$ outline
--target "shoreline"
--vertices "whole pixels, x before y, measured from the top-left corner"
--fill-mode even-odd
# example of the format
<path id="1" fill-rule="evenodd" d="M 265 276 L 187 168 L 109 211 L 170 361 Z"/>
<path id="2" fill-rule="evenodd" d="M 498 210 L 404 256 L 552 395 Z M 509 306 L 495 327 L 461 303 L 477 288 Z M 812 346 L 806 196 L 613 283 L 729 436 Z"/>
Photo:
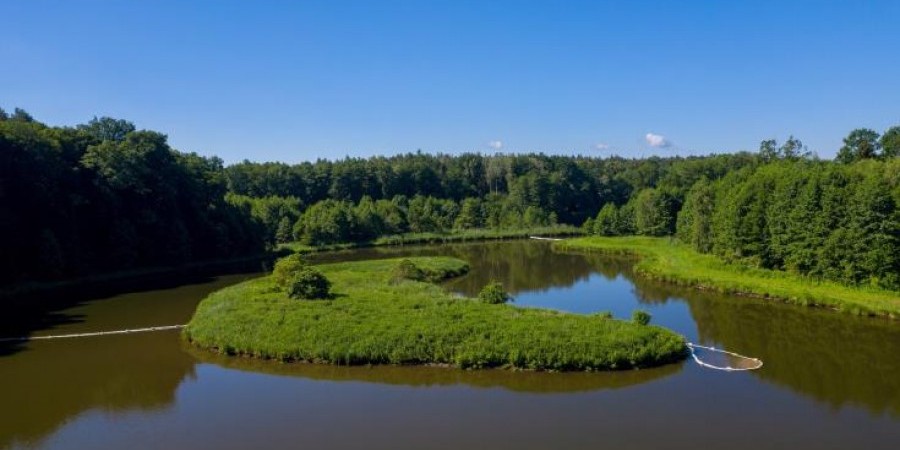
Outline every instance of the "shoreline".
<path id="1" fill-rule="evenodd" d="M 634 269 L 638 275 L 661 281 L 708 291 L 777 301 L 803 306 L 819 307 L 850 314 L 885 318 L 891 320 L 900 319 L 900 294 L 878 289 L 847 286 L 831 281 L 808 279 L 786 272 L 729 264 L 712 255 L 698 253 L 684 245 L 674 242 L 670 238 L 634 237 L 604 237 L 592 236 L 553 243 L 554 251 L 581 252 L 628 256 L 636 258 Z"/>

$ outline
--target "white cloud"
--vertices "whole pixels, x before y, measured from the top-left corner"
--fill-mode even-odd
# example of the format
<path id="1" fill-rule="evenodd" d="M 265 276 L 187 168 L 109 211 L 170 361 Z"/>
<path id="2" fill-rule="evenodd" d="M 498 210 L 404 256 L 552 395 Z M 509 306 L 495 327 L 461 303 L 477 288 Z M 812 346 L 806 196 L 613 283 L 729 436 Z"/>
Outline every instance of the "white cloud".
<path id="1" fill-rule="evenodd" d="M 595 145 L 595 149 L 600 151 L 607 150 L 610 148 L 609 144 L 603 143 L 599 143 Z"/>
<path id="2" fill-rule="evenodd" d="M 646 141 L 651 147 L 660 148 L 666 148 L 671 146 L 671 142 L 664 136 L 652 133 L 648 133 L 644 136 Z"/>
<path id="3" fill-rule="evenodd" d="M 488 143 L 488 146 L 495 150 L 499 150 L 503 148 L 503 142 L 499 140 L 493 140 Z"/>

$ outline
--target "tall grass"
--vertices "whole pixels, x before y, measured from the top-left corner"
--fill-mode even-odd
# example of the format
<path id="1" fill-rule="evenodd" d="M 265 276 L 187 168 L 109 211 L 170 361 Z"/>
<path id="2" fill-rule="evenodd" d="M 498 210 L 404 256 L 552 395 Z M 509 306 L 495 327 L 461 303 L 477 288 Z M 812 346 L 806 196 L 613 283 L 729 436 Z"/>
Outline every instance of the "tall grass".
<path id="1" fill-rule="evenodd" d="M 698 253 L 687 246 L 669 238 L 635 237 L 585 237 L 558 242 L 553 245 L 556 250 L 595 252 L 613 254 L 636 255 L 639 259 L 634 268 L 639 274 L 664 281 L 727 293 L 773 298 L 800 305 L 820 306 L 859 315 L 885 316 L 894 319 L 900 317 L 900 293 L 867 287 L 853 287 L 829 281 L 818 280 L 789 273 L 728 263 L 714 256 Z"/>
<path id="2" fill-rule="evenodd" d="M 218 291 L 203 301 L 183 333 L 195 345 L 227 353 L 290 361 L 294 360 L 338 364 L 436 364 L 466 368 L 499 367 L 541 370 L 606 370 L 656 366 L 683 358 L 685 350 L 683 337 L 657 326 L 643 326 L 598 315 L 588 316 L 505 305 L 491 305 L 452 295 L 435 285 L 416 281 L 395 281 L 390 274 L 400 259 L 324 264 L 318 268 L 333 282 L 334 299 L 325 301 L 293 301 L 277 290 L 269 277 L 253 280 Z M 462 274 L 468 266 L 457 258 L 409 258 L 433 278 Z"/>

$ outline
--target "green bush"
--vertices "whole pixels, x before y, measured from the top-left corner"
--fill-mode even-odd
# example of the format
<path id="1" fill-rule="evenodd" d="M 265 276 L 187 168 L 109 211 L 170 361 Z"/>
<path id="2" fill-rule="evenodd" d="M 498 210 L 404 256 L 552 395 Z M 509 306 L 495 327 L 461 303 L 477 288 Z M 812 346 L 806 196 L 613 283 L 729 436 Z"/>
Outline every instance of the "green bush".
<path id="1" fill-rule="evenodd" d="M 513 300 L 512 296 L 504 290 L 503 285 L 499 282 L 494 281 L 487 284 L 478 294 L 478 298 L 481 302 L 491 304 L 502 304 Z"/>
<path id="2" fill-rule="evenodd" d="M 420 281 L 426 281 L 426 275 L 424 271 L 418 267 L 409 259 L 403 259 L 395 266 L 392 272 L 391 281 L 395 283 L 405 280 Z"/>
<path id="3" fill-rule="evenodd" d="M 641 310 L 635 310 L 632 314 L 632 321 L 637 324 L 642 325 L 647 325 L 650 323 L 652 316 L 648 312 Z"/>
<path id="4" fill-rule="evenodd" d="M 275 264 L 272 276 L 276 284 L 280 289 L 284 290 L 288 289 L 297 276 L 307 265 L 302 259 L 300 254 L 295 254 L 279 259 Z"/>
<path id="5" fill-rule="evenodd" d="M 328 297 L 331 286 L 331 282 L 317 269 L 310 267 L 303 267 L 295 276 L 291 282 L 288 291 L 288 296 L 297 299 L 323 299 Z"/>

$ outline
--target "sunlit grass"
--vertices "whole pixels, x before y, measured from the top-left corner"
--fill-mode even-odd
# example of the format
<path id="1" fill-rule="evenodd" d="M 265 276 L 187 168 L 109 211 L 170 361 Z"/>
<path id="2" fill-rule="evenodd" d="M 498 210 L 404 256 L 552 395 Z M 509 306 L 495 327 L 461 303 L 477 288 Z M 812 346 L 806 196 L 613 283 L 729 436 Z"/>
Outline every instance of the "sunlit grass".
<path id="1" fill-rule="evenodd" d="M 476 300 L 452 295 L 436 285 L 414 281 L 392 282 L 391 272 L 400 259 L 325 264 L 318 267 L 333 283 L 333 300 L 307 301 L 293 300 L 275 289 L 270 277 L 253 280 L 218 291 L 203 301 L 185 331 L 185 336 L 196 345 L 228 353 L 291 361 L 295 360 L 339 364 L 439 364 L 466 368 L 501 367 L 542 370 L 604 370 L 654 366 L 678 360 L 684 356 L 685 346 L 682 337 L 661 327 L 642 326 L 597 315 L 586 316 L 547 310 L 481 303 Z M 458 275 L 467 269 L 466 263 L 457 258 L 409 258 L 432 278 Z"/>
<path id="2" fill-rule="evenodd" d="M 585 237 L 554 243 L 557 250 L 584 251 L 618 254 L 632 254 L 640 258 L 634 267 L 638 273 L 655 279 L 727 293 L 744 294 L 774 298 L 796 304 L 821 306 L 860 315 L 874 315 L 900 318 L 900 295 L 894 292 L 868 287 L 853 287 L 833 282 L 813 279 L 781 271 L 763 269 L 728 263 L 712 255 L 701 254 L 670 238 L 634 237 Z"/>

